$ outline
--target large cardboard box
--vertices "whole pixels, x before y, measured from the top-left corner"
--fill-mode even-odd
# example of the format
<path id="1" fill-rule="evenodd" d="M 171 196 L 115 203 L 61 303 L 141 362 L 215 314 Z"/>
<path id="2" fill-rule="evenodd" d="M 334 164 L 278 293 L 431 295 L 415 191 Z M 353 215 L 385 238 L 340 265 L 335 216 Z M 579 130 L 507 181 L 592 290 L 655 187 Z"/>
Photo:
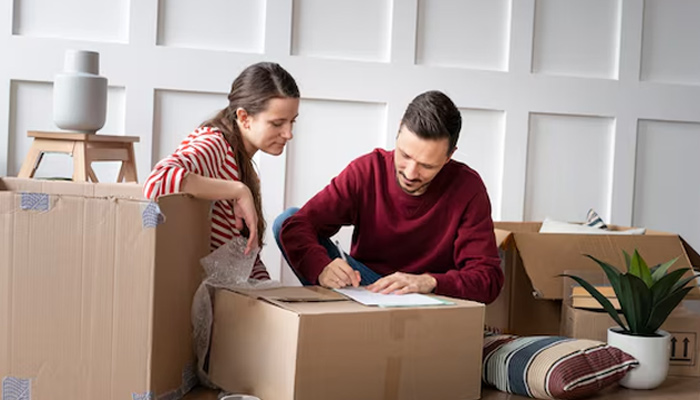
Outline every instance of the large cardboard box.
<path id="1" fill-rule="evenodd" d="M 700 377 L 700 348 L 698 344 L 698 335 L 700 335 L 700 315 L 682 303 L 669 317 L 660 328 L 672 334 L 671 345 L 671 366 L 668 374 L 674 375 Z M 607 329 L 618 325 L 613 320 L 604 310 L 596 311 L 572 308 L 569 304 L 565 303 L 563 307 L 562 322 L 562 334 L 568 337 L 596 340 L 607 342 Z"/>
<path id="2" fill-rule="evenodd" d="M 495 233 L 501 250 L 502 262 L 506 280 L 500 297 L 486 308 L 486 325 L 504 332 L 522 335 L 559 335 L 561 315 L 561 302 L 564 292 L 564 278 L 557 276 L 566 271 L 600 271 L 600 267 L 582 254 L 589 254 L 615 265 L 624 266 L 623 249 L 630 253 L 637 248 L 651 266 L 681 256 L 671 269 L 700 265 L 700 256 L 679 235 L 649 230 L 643 235 L 600 235 L 539 233 L 541 222 L 495 222 Z M 689 297 L 698 298 L 700 291 L 694 290 Z M 630 228 L 611 226 L 612 230 L 625 230 Z"/>
<path id="3" fill-rule="evenodd" d="M 202 277 L 199 259 L 207 254 L 209 238 L 209 204 L 184 195 L 165 196 L 156 204 L 143 200 L 140 185 L 57 182 L 3 178 L 0 182 L 0 377 L 4 399 L 133 399 L 176 398 L 192 384 L 193 371 L 187 367 L 193 363 L 190 316 L 192 297 Z M 15 397 L 29 388 L 30 396 Z"/>
<path id="4" fill-rule="evenodd" d="M 214 383 L 231 392 L 251 394 L 267 400 L 445 399 L 476 399 L 480 398 L 484 307 L 481 303 L 450 299 L 455 304 L 434 307 L 382 308 L 364 306 L 327 289 L 304 287 L 298 287 L 239 293 L 223 290 L 216 292 L 214 323 L 210 360 L 210 376 Z"/>

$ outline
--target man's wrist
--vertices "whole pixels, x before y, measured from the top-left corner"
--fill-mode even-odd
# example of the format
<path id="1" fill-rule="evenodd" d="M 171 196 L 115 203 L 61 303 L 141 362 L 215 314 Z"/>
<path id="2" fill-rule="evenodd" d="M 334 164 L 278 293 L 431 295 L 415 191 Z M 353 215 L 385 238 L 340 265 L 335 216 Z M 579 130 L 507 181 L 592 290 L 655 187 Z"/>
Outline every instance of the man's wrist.
<path id="1" fill-rule="evenodd" d="M 426 280 L 427 284 L 428 293 L 432 293 L 435 292 L 438 283 L 436 278 L 430 274 L 426 273 L 424 276 Z"/>

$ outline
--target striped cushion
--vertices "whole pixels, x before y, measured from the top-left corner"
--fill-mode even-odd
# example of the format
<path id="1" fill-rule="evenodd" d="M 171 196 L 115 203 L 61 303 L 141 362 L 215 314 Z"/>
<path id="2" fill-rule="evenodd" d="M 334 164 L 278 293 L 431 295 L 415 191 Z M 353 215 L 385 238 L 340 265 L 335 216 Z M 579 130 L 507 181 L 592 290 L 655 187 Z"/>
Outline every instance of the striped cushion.
<path id="1" fill-rule="evenodd" d="M 519 395 L 544 399 L 574 399 L 588 396 L 623 378 L 628 371 L 638 365 L 637 360 L 623 351 L 598 341 L 574 339 L 552 336 L 519 337 L 510 335 L 495 335 L 487 334 L 484 339 L 482 380 L 502 391 Z"/>

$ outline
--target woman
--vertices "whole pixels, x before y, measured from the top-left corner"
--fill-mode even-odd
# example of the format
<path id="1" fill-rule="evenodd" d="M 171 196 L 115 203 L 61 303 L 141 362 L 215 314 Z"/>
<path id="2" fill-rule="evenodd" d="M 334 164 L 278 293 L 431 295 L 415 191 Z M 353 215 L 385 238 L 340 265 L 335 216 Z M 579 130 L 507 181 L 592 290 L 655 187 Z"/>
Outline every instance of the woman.
<path id="1" fill-rule="evenodd" d="M 247 67 L 234 81 L 228 96 L 229 105 L 189 135 L 171 155 L 163 159 L 156 165 L 145 183 L 144 192 L 147 198 L 154 200 L 162 195 L 181 192 L 188 193 L 196 197 L 215 201 L 212 214 L 211 247 L 212 251 L 229 241 L 235 236 L 242 235 L 248 238 L 245 255 L 261 245 L 266 226 L 262 212 L 260 184 L 251 159 L 258 150 L 275 156 L 281 154 L 287 141 L 292 140 L 292 128 L 298 113 L 300 94 L 295 81 L 291 75 L 278 64 L 262 62 Z M 269 274 L 258 257 L 250 276 L 254 279 L 269 279 Z"/>

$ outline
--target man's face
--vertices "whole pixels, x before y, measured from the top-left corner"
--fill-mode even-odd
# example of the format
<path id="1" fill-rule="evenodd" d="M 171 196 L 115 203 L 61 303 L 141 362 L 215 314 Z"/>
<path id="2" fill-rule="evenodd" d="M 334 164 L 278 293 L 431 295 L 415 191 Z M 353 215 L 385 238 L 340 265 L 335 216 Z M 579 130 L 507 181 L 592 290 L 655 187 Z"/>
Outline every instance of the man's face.
<path id="1" fill-rule="evenodd" d="M 447 138 L 435 140 L 423 139 L 402 125 L 397 136 L 395 153 L 394 157 L 395 161 L 396 178 L 403 191 L 411 195 L 417 196 L 423 194 L 444 165 L 450 160 L 451 156 L 448 152 L 449 142 Z"/>

